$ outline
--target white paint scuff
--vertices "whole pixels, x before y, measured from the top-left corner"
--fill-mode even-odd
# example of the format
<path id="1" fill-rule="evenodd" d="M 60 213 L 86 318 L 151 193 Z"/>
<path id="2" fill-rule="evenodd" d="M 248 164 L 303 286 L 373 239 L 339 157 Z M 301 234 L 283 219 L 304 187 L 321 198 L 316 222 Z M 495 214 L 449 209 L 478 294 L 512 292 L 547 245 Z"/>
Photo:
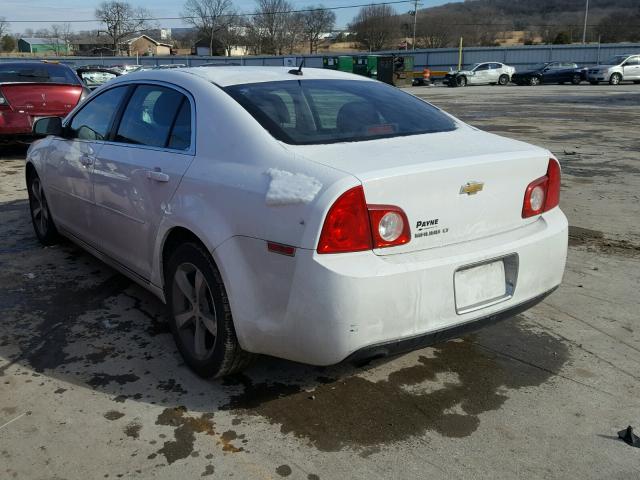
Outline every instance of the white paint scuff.
<path id="1" fill-rule="evenodd" d="M 316 196 L 322 187 L 322 183 L 315 178 L 299 173 L 293 173 L 275 168 L 271 168 L 265 172 L 271 179 L 268 190 L 266 194 L 266 204 L 272 206 L 286 205 L 304 203 L 310 203 Z"/>

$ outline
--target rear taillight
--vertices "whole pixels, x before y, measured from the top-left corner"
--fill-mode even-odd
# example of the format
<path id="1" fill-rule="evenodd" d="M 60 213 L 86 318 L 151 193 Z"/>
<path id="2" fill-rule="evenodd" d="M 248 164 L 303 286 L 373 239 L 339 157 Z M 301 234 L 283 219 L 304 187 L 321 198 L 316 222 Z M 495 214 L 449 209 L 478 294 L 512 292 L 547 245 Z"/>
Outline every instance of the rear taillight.
<path id="1" fill-rule="evenodd" d="M 325 220 L 320 237 L 317 252 L 322 254 L 335 253 L 354 252 L 401 245 L 410 242 L 410 231 L 408 221 L 404 212 L 398 207 L 386 205 L 367 205 L 362 185 L 349 190 L 339 197 L 330 209 Z"/>
<path id="2" fill-rule="evenodd" d="M 363 188 L 359 186 L 347 191 L 338 198 L 327 214 L 320 237 L 317 252 L 322 254 L 360 251 L 372 249 L 371 232 Z"/>
<path id="3" fill-rule="evenodd" d="M 549 161 L 547 172 L 545 176 L 535 180 L 528 185 L 525 192 L 522 213 L 522 218 L 528 218 L 548 211 L 559 205 L 561 176 L 560 171 L 560 167 L 558 161 L 552 158 Z"/>
<path id="4" fill-rule="evenodd" d="M 6 98 L 3 95 L 1 90 L 0 92 L 0 109 L 7 109 L 10 107 L 8 102 Z"/>

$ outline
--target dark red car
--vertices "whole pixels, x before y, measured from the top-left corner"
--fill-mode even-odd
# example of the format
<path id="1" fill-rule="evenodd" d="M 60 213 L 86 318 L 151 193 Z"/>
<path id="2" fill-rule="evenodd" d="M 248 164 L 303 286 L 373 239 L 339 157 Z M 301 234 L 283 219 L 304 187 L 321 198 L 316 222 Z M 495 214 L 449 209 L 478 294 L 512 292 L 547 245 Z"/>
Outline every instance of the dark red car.
<path id="1" fill-rule="evenodd" d="M 69 67 L 62 64 L 42 62 L 9 62 L 0 64 L 0 141 L 15 137 L 31 135 L 33 123 L 39 118 L 53 116 L 64 117 L 85 97 L 90 93 L 73 70 Z"/>

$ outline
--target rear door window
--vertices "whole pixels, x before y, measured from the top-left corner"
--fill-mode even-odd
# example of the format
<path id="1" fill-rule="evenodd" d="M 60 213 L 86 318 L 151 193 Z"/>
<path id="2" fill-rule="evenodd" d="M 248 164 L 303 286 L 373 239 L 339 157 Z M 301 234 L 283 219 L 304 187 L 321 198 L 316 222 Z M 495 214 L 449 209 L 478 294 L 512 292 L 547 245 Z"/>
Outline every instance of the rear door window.
<path id="1" fill-rule="evenodd" d="M 120 104 L 126 94 L 128 87 L 123 86 L 111 89 L 90 100 L 73 118 L 69 126 L 70 133 L 70 137 L 85 140 L 105 140 Z"/>
<path id="2" fill-rule="evenodd" d="M 127 105 L 121 120 L 114 140 L 118 142 L 157 147 L 166 147 L 170 141 L 169 136 L 183 102 L 186 98 L 183 94 L 173 89 L 155 85 L 141 85 L 136 88 Z"/>

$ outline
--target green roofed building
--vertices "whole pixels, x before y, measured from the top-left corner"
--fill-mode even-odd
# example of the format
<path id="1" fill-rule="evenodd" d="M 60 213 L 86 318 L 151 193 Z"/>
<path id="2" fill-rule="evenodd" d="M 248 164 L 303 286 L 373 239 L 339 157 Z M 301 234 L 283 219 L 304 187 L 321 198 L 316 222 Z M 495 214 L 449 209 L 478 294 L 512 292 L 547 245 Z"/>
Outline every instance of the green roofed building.
<path id="1" fill-rule="evenodd" d="M 70 46 L 60 39 L 51 38 L 20 38 L 18 41 L 18 51 L 21 53 L 45 54 L 70 55 Z"/>

